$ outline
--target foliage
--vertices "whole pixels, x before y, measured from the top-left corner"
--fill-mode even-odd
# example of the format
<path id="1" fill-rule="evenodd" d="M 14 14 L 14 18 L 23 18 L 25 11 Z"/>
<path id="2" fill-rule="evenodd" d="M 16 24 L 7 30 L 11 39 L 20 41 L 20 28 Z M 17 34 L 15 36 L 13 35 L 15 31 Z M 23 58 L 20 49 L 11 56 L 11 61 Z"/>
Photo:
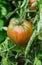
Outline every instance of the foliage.
<path id="1" fill-rule="evenodd" d="M 21 65 L 19 64 L 27 65 L 31 65 L 29 64 L 34 65 L 42 65 L 42 0 L 36 0 L 37 6 L 36 4 L 36 9 L 34 10 L 30 10 L 30 5 L 29 0 L 0 0 L 0 65 Z M 30 22 L 34 25 L 33 26 L 34 31 L 28 43 L 26 43 L 28 44 L 21 47 L 17 46 L 14 42 L 14 45 L 13 43 L 9 38 L 7 35 L 7 33 L 5 29 L 3 28 L 6 27 L 9 25 L 10 18 L 11 20 L 13 18 L 18 18 L 18 19 L 20 22 L 24 19 L 26 19 L 30 21 L 32 21 Z"/>

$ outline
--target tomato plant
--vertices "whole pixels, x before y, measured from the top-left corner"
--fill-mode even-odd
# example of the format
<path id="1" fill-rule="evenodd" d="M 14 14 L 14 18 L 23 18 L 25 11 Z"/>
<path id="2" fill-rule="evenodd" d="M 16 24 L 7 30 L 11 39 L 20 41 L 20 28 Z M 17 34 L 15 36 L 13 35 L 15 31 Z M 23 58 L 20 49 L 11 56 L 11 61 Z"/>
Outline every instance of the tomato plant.
<path id="1" fill-rule="evenodd" d="M 0 0 L 0 65 L 42 65 L 42 0 Z"/>
<path id="2" fill-rule="evenodd" d="M 23 20 L 22 24 L 18 25 L 17 22 L 18 24 L 18 20 L 12 19 L 9 24 L 8 28 L 7 33 L 11 40 L 17 44 L 18 45 L 22 45 L 26 43 L 27 43 L 31 36 L 33 32 L 33 28 L 31 23 L 29 21 L 25 20 Z"/>

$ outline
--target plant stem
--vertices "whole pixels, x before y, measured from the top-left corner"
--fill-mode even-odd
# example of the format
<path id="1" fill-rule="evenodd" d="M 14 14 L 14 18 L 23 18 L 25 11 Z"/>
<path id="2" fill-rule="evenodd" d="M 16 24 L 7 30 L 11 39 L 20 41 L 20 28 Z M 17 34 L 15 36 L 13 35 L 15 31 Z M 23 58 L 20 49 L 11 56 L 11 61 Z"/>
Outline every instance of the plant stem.
<path id="1" fill-rule="evenodd" d="M 33 43 L 33 42 L 38 35 L 37 30 L 34 30 L 34 31 L 26 47 L 25 53 L 25 57 L 26 57 L 30 50 L 30 48 Z"/>
<path id="2" fill-rule="evenodd" d="M 27 58 L 27 54 L 29 53 L 31 45 L 33 44 L 33 42 L 38 35 L 38 34 L 37 30 L 34 30 L 34 31 L 26 47 L 25 54 L 25 58 Z M 27 65 L 28 63 L 28 61 L 26 60 L 24 65 Z"/>
<path id="3" fill-rule="evenodd" d="M 24 18 L 25 20 L 26 15 L 26 11 L 29 1 L 30 0 L 24 0 L 21 7 L 20 12 L 20 17 L 19 19 L 21 22 Z"/>
<path id="4" fill-rule="evenodd" d="M 16 8 L 14 11 L 8 13 L 8 16 L 7 14 L 6 19 L 8 19 L 20 8 Z"/>
<path id="5" fill-rule="evenodd" d="M 27 65 L 28 64 L 28 60 L 26 58 L 26 61 L 24 65 Z"/>
<path id="6" fill-rule="evenodd" d="M 34 40 L 35 40 L 36 37 L 39 35 L 40 31 L 42 25 L 41 24 L 42 24 L 42 18 L 41 17 L 42 12 L 40 11 L 40 19 L 39 22 L 37 23 L 37 30 L 34 30 L 34 31 L 26 47 L 26 50 L 25 50 L 25 59 L 27 57 L 27 55 L 29 53 L 30 50 L 30 48 L 33 43 Z M 27 61 L 25 63 L 27 65 Z M 40 23 L 40 24 L 39 23 Z M 39 25 L 38 24 L 39 24 Z M 40 26 L 40 27 L 39 26 Z"/>

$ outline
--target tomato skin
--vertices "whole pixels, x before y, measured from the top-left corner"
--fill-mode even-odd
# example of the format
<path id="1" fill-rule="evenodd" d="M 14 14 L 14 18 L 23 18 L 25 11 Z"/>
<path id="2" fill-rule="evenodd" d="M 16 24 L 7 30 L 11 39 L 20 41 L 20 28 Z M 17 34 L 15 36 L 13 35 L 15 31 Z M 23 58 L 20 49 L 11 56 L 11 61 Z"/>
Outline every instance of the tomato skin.
<path id="1" fill-rule="evenodd" d="M 17 25 L 16 23 L 18 22 L 15 22 L 19 20 L 16 20 L 12 19 L 9 24 L 7 32 L 7 34 L 13 42 L 14 42 L 18 45 L 23 45 L 27 43 L 31 36 L 33 32 L 32 24 L 26 20 L 25 19 L 21 25 Z M 16 25 L 15 26 L 15 24 L 16 24 Z"/>
<path id="2" fill-rule="evenodd" d="M 36 0 L 30 0 L 31 5 L 32 4 L 36 2 Z"/>
<path id="3" fill-rule="evenodd" d="M 36 2 L 36 0 L 30 0 L 30 5 L 31 3 L 30 8 L 32 10 L 36 9 L 35 8 L 35 6 L 31 4 L 35 4 Z"/>
<path id="4" fill-rule="evenodd" d="M 36 9 L 34 8 L 36 7 L 31 5 L 30 8 L 32 10 Z"/>

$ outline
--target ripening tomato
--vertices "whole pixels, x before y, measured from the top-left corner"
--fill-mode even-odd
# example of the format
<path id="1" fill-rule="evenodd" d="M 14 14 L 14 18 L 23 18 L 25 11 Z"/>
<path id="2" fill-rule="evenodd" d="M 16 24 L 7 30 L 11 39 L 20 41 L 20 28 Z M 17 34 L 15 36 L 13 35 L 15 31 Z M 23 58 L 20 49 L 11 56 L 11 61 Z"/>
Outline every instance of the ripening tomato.
<path id="1" fill-rule="evenodd" d="M 37 0 L 30 0 L 30 5 L 31 3 L 30 8 L 32 10 L 34 10 L 35 9 L 36 1 Z M 34 5 L 33 6 L 33 4 L 34 4 Z"/>
<path id="2" fill-rule="evenodd" d="M 10 22 L 8 27 L 7 34 L 13 42 L 14 42 L 18 45 L 23 45 L 27 43 L 31 36 L 33 32 L 32 24 L 26 20 L 23 21 L 22 24 L 19 25 L 17 24 L 18 22 L 19 21 L 13 18 Z"/>
<path id="3" fill-rule="evenodd" d="M 36 9 L 34 8 L 36 7 L 31 5 L 30 8 L 32 10 Z"/>
<path id="4" fill-rule="evenodd" d="M 36 0 L 30 0 L 31 5 L 32 4 L 36 2 Z"/>

